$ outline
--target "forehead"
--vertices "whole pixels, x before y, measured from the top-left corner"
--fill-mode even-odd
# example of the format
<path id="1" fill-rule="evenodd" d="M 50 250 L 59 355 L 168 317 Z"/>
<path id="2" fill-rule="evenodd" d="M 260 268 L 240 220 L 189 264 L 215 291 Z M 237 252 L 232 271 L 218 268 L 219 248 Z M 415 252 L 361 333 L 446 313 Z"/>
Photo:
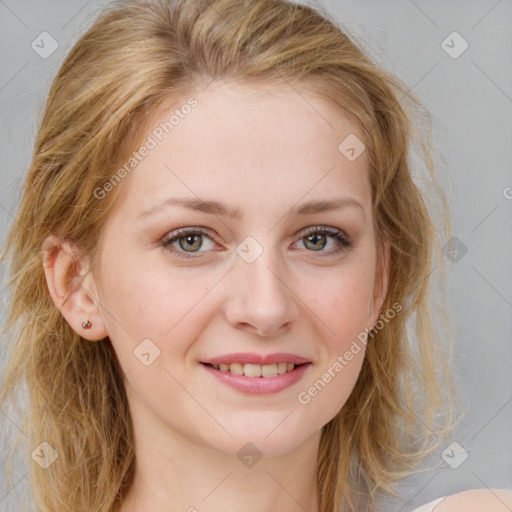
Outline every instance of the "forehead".
<path id="1" fill-rule="evenodd" d="M 340 110 L 308 91 L 294 87 L 260 87 L 213 83 L 202 91 L 176 99 L 157 111 L 148 123 L 142 142 L 153 147 L 138 163 L 125 181 L 122 201 L 134 213 L 161 201 L 168 195 L 177 195 L 215 197 L 225 202 L 260 209 L 273 210 L 274 203 L 285 203 L 291 207 L 302 198 L 312 199 L 344 195 L 354 196 L 361 202 L 371 201 L 366 156 L 364 151 L 355 159 L 349 159 L 344 152 L 345 141 L 362 140 L 361 129 Z"/>

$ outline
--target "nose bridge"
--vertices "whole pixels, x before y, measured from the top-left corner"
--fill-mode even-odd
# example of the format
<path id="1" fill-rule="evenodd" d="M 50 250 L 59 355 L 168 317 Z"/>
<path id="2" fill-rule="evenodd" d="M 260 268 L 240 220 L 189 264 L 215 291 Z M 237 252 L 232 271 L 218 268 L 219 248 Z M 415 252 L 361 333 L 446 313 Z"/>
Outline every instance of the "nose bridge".
<path id="1" fill-rule="evenodd" d="M 285 285 L 285 276 L 282 270 L 283 266 L 278 263 L 277 258 L 268 254 L 272 251 L 268 250 L 265 256 L 263 254 L 253 263 L 244 265 L 240 263 L 242 278 L 251 285 L 248 287 L 249 295 L 256 302 L 268 303 L 273 301 L 282 302 L 287 299 L 290 291 Z"/>
<path id="2" fill-rule="evenodd" d="M 243 241 L 237 250 L 238 254 L 235 264 L 235 272 L 233 272 L 234 285 L 231 289 L 229 304 L 226 313 L 228 321 L 235 327 L 250 328 L 257 331 L 260 335 L 272 334 L 283 326 L 293 323 L 298 317 L 297 300 L 289 286 L 286 277 L 287 273 L 278 252 L 270 247 L 264 248 L 259 244 L 260 250 L 252 240 L 246 240 L 246 246 Z"/>

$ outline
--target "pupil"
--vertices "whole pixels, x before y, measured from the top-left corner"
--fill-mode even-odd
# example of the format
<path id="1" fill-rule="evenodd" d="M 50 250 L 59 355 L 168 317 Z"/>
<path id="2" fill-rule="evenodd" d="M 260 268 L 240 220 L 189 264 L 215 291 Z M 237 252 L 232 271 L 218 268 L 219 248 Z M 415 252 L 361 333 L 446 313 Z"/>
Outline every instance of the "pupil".
<path id="1" fill-rule="evenodd" d="M 202 243 L 196 244 L 195 248 L 194 246 L 194 242 L 196 242 L 201 239 L 200 238 L 201 235 L 189 235 L 182 237 L 180 240 L 180 244 L 181 248 L 186 250 L 187 248 L 194 249 L 199 249 Z M 181 241 L 183 240 L 184 238 L 186 241 L 186 247 L 184 247 Z"/>
<path id="2" fill-rule="evenodd" d="M 325 247 L 325 235 L 312 234 L 307 237 L 308 242 L 313 242 L 313 248 L 316 249 Z M 324 243 L 319 245 L 318 246 L 318 241 L 322 238 L 324 238 Z"/>

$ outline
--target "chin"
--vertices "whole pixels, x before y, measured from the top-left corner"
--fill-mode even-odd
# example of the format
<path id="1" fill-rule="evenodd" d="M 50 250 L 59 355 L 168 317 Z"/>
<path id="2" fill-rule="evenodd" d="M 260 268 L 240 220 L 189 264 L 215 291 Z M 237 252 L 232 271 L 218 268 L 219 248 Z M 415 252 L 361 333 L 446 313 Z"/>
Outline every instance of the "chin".
<path id="1" fill-rule="evenodd" d="M 291 419 L 297 412 L 283 412 L 277 413 L 254 412 L 249 416 L 245 413 L 245 418 L 241 418 L 237 421 L 223 423 L 226 429 L 233 437 L 224 432 L 220 435 L 216 435 L 214 441 L 209 435 L 203 439 L 214 449 L 237 456 L 244 452 L 244 446 L 246 451 L 250 451 L 252 445 L 266 457 L 278 456 L 291 451 L 306 440 L 316 431 L 320 434 L 320 427 L 316 428 L 309 426 L 307 431 L 303 422 L 296 423 L 297 418 Z"/>

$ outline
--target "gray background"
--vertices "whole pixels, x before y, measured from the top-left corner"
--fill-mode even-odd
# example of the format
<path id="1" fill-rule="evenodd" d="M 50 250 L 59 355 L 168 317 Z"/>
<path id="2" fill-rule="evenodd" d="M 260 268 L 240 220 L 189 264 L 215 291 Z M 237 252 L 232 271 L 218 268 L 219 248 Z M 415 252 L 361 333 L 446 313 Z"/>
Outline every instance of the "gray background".
<path id="1" fill-rule="evenodd" d="M 395 0 L 318 0 L 316 4 L 325 8 L 387 68 L 400 78 L 417 94 L 434 117 L 436 147 L 444 159 L 446 172 L 452 188 L 451 203 L 455 234 L 467 248 L 467 253 L 456 263 L 449 261 L 449 308 L 454 317 L 457 347 L 455 363 L 457 378 L 467 414 L 452 436 L 469 454 L 468 459 L 456 470 L 445 463 L 441 470 L 430 471 L 408 478 L 401 488 L 408 500 L 391 506 L 391 510 L 406 512 L 435 497 L 474 487 L 512 488 L 512 169 L 512 0 L 455 0 L 447 1 Z M 0 168 L 0 244 L 15 214 L 22 178 L 29 163 L 38 117 L 50 83 L 67 51 L 93 20 L 105 1 L 68 0 L 52 1 L 0 0 L 0 143 L 2 164 Z M 15 492 L 4 484 L 3 473 L 0 479 L 0 510 L 17 510 L 15 494 L 27 487 L 26 469 L 20 461 Z M 50 33 L 60 46 L 48 58 L 41 58 L 30 45 L 44 31 Z M 449 57 L 440 44 L 455 30 L 470 44 L 458 58 Z M 13 412 L 3 410 L 1 415 L 3 431 L 14 431 L 17 420 Z M 7 446 L 2 446 L 0 474 L 3 470 Z M 5 355 L 2 350 L 0 364 L 5 365 Z M 454 41 L 454 50 L 460 48 L 460 42 Z M 441 451 L 433 458 L 441 462 Z M 6 268 L 1 267 L 2 283 Z"/>

